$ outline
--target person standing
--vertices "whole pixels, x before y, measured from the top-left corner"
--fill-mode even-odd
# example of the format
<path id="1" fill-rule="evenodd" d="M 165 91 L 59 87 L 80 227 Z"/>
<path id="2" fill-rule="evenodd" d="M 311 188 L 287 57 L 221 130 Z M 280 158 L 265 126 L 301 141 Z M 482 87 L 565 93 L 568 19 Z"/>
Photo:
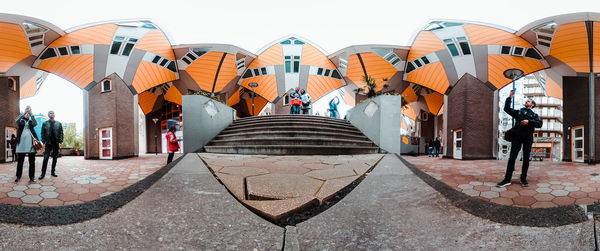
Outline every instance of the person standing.
<path id="1" fill-rule="evenodd" d="M 168 155 L 167 164 L 171 163 L 173 159 L 174 155 L 174 153 L 178 151 L 180 147 L 179 148 L 179 143 L 180 139 L 176 138 L 175 134 L 176 128 L 172 125 L 169 129 L 167 135 L 166 133 L 166 137 L 168 148 Z"/>
<path id="2" fill-rule="evenodd" d="M 33 139 L 37 140 L 38 138 L 34 128 L 38 123 L 32 114 L 31 106 L 27 106 L 24 113 L 19 115 L 16 120 L 17 126 L 17 135 L 16 139 L 17 143 L 16 150 L 18 162 L 17 163 L 16 178 L 15 182 L 19 182 L 22 175 L 22 171 L 25 157 L 27 155 L 29 162 L 29 177 L 31 182 L 35 182 L 35 157 L 36 151 L 33 144 Z"/>
<path id="3" fill-rule="evenodd" d="M 51 176 L 58 177 L 55 170 L 56 166 L 58 153 L 63 141 L 63 131 L 62 124 L 55 120 L 55 114 L 53 111 L 49 111 L 48 114 L 49 120 L 45 121 L 42 125 L 41 133 L 42 141 L 45 145 L 44 158 L 43 157 L 42 170 L 40 177 L 39 175 L 39 180 L 42 180 L 45 176 L 47 168 L 48 160 L 50 156 L 52 157 Z"/>
<path id="4" fill-rule="evenodd" d="M 294 95 L 290 101 L 291 109 L 291 114 L 300 114 L 300 110 L 302 105 L 302 102 L 299 96 L 299 93 L 294 93 Z"/>
<path id="5" fill-rule="evenodd" d="M 300 92 L 300 98 L 302 102 L 302 108 L 303 114 L 308 114 L 310 109 L 311 103 L 311 96 L 303 89 L 301 89 Z"/>
<path id="6" fill-rule="evenodd" d="M 433 143 L 435 155 L 435 157 L 439 157 L 440 150 L 441 146 L 441 143 L 438 137 L 436 137 Z"/>
<path id="7" fill-rule="evenodd" d="M 10 144 L 12 156 L 12 162 L 15 162 L 16 160 L 16 138 L 15 134 L 12 134 L 11 137 Z"/>
<path id="8" fill-rule="evenodd" d="M 528 187 L 529 185 L 527 181 L 527 174 L 529 163 L 529 158 L 533 141 L 533 133 L 536 128 L 541 128 L 543 124 L 536 113 L 532 111 L 536 104 L 532 99 L 528 99 L 525 101 L 524 108 L 517 110 L 510 108 L 511 103 L 511 99 L 514 95 L 515 91 L 511 89 L 509 96 L 505 101 L 504 111 L 516 120 L 516 125 L 514 125 L 515 136 L 511 143 L 511 150 L 506 172 L 504 179 L 495 186 L 500 187 L 504 187 L 510 185 L 516 159 L 522 146 L 523 148 L 523 164 L 520 178 L 520 182 L 523 187 Z"/>
<path id="9" fill-rule="evenodd" d="M 339 105 L 339 99 L 337 96 L 330 100 L 329 105 L 330 117 L 334 118 L 338 118 L 339 117 L 338 112 L 337 106 Z"/>
<path id="10" fill-rule="evenodd" d="M 297 86 L 296 88 L 289 93 L 290 100 L 290 104 L 292 101 L 292 100 L 296 98 L 296 95 L 298 95 L 298 98 L 300 94 L 299 89 Z M 290 109 L 290 114 L 294 114 L 295 110 L 294 109 Z M 292 106 L 291 104 L 289 105 Z"/>

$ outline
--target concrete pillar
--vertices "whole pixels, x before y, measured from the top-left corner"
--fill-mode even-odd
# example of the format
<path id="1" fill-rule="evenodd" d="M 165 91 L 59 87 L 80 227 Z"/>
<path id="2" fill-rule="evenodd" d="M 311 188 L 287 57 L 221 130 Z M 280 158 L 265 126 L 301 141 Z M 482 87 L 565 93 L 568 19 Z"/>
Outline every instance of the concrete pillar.
<path id="1" fill-rule="evenodd" d="M 137 95 L 133 94 L 130 88 L 117 76 L 114 74 L 108 78 L 111 82 L 111 91 L 103 91 L 102 85 L 104 81 L 96 84 L 84 91 L 84 131 L 86 137 L 85 152 L 85 159 L 96 159 L 100 158 L 100 130 L 104 128 L 110 128 L 112 131 L 112 159 L 117 159 L 138 156 L 139 148 L 138 113 L 138 104 Z"/>
<path id="2" fill-rule="evenodd" d="M 447 96 L 447 100 L 444 112 L 445 133 L 447 138 L 445 149 L 446 155 L 453 158 L 454 131 L 458 129 L 462 129 L 462 159 L 492 159 L 494 156 L 494 138 L 498 135 L 493 132 L 494 124 L 494 116 L 497 116 L 496 104 L 494 100 L 495 91 L 476 78 L 467 74 L 458 81 Z"/>
<path id="3" fill-rule="evenodd" d="M 15 120 L 19 113 L 19 97 L 20 93 L 19 84 L 19 77 L 0 77 L 0 107 L 2 107 L 2 112 L 0 112 L 0 138 L 3 142 L 0 146 L 0 163 L 10 161 L 12 161 L 12 153 L 7 153 L 6 148 L 7 144 L 6 139 L 11 137 L 11 134 L 7 135 L 7 129 L 9 130 L 14 129 L 16 136 L 16 125 Z"/>

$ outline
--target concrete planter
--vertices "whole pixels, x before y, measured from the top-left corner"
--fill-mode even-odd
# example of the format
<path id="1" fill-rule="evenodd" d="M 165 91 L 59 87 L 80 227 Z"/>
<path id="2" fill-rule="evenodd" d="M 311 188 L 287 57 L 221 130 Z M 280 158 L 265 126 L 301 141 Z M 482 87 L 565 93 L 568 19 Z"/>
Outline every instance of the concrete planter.
<path id="1" fill-rule="evenodd" d="M 183 137 L 184 153 L 202 152 L 203 147 L 233 122 L 236 116 L 235 110 L 224 104 L 204 96 L 200 95 L 183 95 L 182 99 L 183 111 Z"/>
<path id="2" fill-rule="evenodd" d="M 401 97 L 393 95 L 381 95 L 364 101 L 348 111 L 348 120 L 366 136 L 382 149 L 388 152 L 397 153 L 401 153 L 401 141 L 400 132 L 402 115 L 401 111 Z"/>

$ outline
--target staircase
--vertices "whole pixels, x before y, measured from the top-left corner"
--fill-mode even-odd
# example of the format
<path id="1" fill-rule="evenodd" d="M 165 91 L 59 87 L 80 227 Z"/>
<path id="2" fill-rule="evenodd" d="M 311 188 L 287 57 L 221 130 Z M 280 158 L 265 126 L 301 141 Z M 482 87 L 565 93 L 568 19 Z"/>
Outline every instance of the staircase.
<path id="1" fill-rule="evenodd" d="M 224 130 L 204 148 L 206 152 L 215 153 L 246 154 L 285 155 L 320 155 L 361 154 L 378 153 L 379 148 L 350 123 L 344 120 L 312 115 L 272 115 L 268 116 L 252 117 L 239 119 Z"/>

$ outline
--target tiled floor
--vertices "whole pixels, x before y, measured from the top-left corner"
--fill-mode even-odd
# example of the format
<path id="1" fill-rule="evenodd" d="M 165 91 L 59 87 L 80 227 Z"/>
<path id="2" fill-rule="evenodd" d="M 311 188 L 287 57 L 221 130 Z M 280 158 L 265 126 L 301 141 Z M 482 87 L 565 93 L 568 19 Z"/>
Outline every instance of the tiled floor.
<path id="1" fill-rule="evenodd" d="M 496 184 L 503 179 L 506 169 L 507 162 L 496 160 L 462 160 L 446 159 L 423 156 L 416 157 L 408 156 L 402 156 L 407 160 L 421 170 L 451 187 L 468 195 L 484 200 L 505 205 L 533 208 L 544 208 L 575 204 L 580 205 L 588 205 L 600 200 L 600 165 L 590 165 L 582 163 L 562 162 L 547 162 L 531 161 L 528 173 L 529 187 L 522 187 L 519 183 L 519 179 L 522 162 L 516 163 L 511 185 L 503 188 L 495 188 Z"/>
<path id="2" fill-rule="evenodd" d="M 23 174 L 19 183 L 15 183 L 16 162 L 0 164 L 0 203 L 28 206 L 57 206 L 75 204 L 93 200 L 123 189 L 151 174 L 166 164 L 167 154 L 152 155 L 148 154 L 133 158 L 118 160 L 86 160 L 82 157 L 62 157 L 58 159 L 56 171 L 59 177 L 50 177 L 50 161 L 46 175 L 44 179 L 35 183 L 30 183 L 28 175 L 28 161 L 24 165 Z M 36 181 L 41 173 L 42 157 L 36 157 Z"/>
<path id="3" fill-rule="evenodd" d="M 289 212 L 294 211 L 308 204 L 326 200 L 361 176 L 382 158 L 383 154 L 345 155 L 277 156 L 198 153 L 233 195 L 245 204 L 262 212 L 268 217 L 276 219 Z"/>

